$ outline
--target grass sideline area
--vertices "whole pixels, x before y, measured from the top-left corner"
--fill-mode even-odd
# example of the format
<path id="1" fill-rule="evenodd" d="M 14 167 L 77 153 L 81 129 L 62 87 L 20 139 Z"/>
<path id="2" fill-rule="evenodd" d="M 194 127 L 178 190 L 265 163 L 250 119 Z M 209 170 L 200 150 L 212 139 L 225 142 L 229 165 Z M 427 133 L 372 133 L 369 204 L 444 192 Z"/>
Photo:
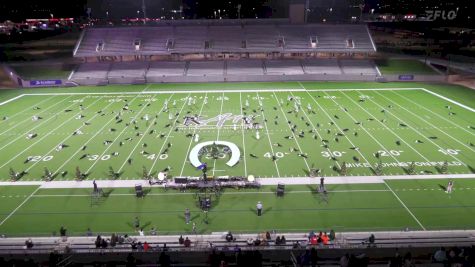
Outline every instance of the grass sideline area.
<path id="1" fill-rule="evenodd" d="M 3 205 L 0 209 L 0 234 L 15 235 L 50 235 L 64 225 L 74 234 L 83 235 L 88 227 L 97 232 L 132 232 L 133 217 L 139 216 L 147 232 L 153 225 L 163 234 L 190 232 L 192 227 L 183 223 L 183 210 L 189 207 L 201 233 L 229 230 L 243 232 L 274 229 L 292 232 L 333 228 L 338 231 L 473 229 L 473 194 L 475 179 L 456 179 L 453 194 L 443 193 L 449 177 L 474 173 L 475 92 L 465 87 L 440 84 L 406 83 L 364 83 L 290 82 L 285 83 L 161 84 L 95 87 L 0 90 L 0 181 L 10 181 L 10 167 L 16 172 L 25 172 L 18 182 L 40 181 L 44 179 L 46 168 L 55 180 L 74 180 L 76 166 L 87 175 L 87 180 L 115 180 L 142 179 L 144 170 L 152 176 L 167 167 L 172 176 L 198 176 L 202 173 L 190 164 L 188 154 L 194 146 L 204 141 L 223 140 L 236 144 L 241 152 L 240 162 L 233 167 L 225 165 L 231 156 L 220 150 L 218 160 L 205 153 L 199 159 L 209 164 L 209 176 L 225 175 L 291 178 L 295 176 L 307 177 L 310 171 L 318 169 L 329 181 L 335 176 L 374 176 L 380 171 L 382 176 L 414 174 L 448 174 L 445 179 L 403 180 L 385 180 L 377 184 L 329 184 L 326 198 L 314 192 L 314 185 L 287 185 L 285 198 L 275 198 L 275 186 L 265 186 L 258 190 L 225 190 L 221 196 L 215 198 L 207 226 L 197 204 L 195 191 L 180 192 L 153 188 L 144 199 L 135 199 L 133 189 L 115 188 L 105 189 L 107 195 L 91 205 L 91 189 L 43 189 L 36 186 L 1 186 L 0 193 Z M 245 129 L 241 115 L 250 116 L 262 126 L 257 139 L 256 129 Z M 184 125 L 184 115 L 199 115 L 205 123 L 201 127 Z M 264 216 L 258 219 L 254 212 L 257 200 L 264 202 Z M 36 137 L 27 140 L 28 133 L 37 133 Z M 79 128 L 83 134 L 73 135 Z M 193 138 L 199 133 L 198 143 Z M 110 176 L 110 166 L 115 174 Z M 34 121 L 33 116 L 42 117 Z"/>
<path id="2" fill-rule="evenodd" d="M 197 233 L 205 233 L 229 231 L 238 232 L 251 232 L 271 230 L 282 232 L 306 232 L 310 230 L 361 231 L 471 229 L 475 227 L 473 219 L 475 201 L 472 196 L 475 189 L 475 179 L 455 179 L 454 191 L 450 194 L 444 193 L 445 180 L 391 180 L 381 184 L 353 184 L 327 185 L 328 192 L 326 198 L 316 192 L 314 187 L 304 185 L 298 186 L 287 186 L 285 197 L 275 197 L 275 187 L 265 186 L 259 190 L 255 189 L 237 190 L 227 189 L 218 197 L 213 196 L 212 207 L 208 214 L 208 224 L 205 223 L 205 215 L 197 205 L 197 199 L 194 191 L 181 192 L 154 188 L 149 191 L 144 198 L 136 198 L 132 189 L 123 188 L 103 189 L 109 195 L 91 206 L 91 189 L 38 189 L 33 186 L 8 186 L 0 188 L 0 196 L 2 200 L 0 228 L 0 233 L 9 236 L 46 236 L 54 234 L 58 235 L 59 228 L 63 225 L 67 228 L 70 235 L 85 235 L 88 227 L 95 233 L 107 234 L 114 232 L 136 234 L 133 224 L 134 219 L 137 215 L 146 233 L 154 226 L 160 234 L 192 234 L 192 224 L 184 224 L 184 210 L 188 207 L 191 211 L 191 220 L 197 224 Z M 262 201 L 264 207 L 262 217 L 256 216 L 255 207 L 257 201 Z"/>
<path id="3" fill-rule="evenodd" d="M 71 71 L 75 68 L 75 64 L 49 64 L 27 63 L 14 63 L 9 66 L 21 77 L 26 80 L 54 79 L 66 79 L 70 75 Z"/>
<path id="4" fill-rule="evenodd" d="M 383 75 L 397 74 L 434 75 L 439 74 L 427 65 L 422 62 L 418 60 L 404 59 L 385 59 L 383 60 L 376 60 L 376 64 Z"/>

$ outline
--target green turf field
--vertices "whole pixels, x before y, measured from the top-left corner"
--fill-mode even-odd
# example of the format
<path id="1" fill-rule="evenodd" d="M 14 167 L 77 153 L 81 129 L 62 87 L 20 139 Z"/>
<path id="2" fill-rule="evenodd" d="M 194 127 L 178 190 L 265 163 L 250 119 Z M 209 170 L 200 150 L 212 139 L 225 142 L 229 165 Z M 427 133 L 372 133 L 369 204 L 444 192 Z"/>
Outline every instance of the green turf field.
<path id="1" fill-rule="evenodd" d="M 190 206 L 202 232 L 231 230 L 244 231 L 271 229 L 302 231 L 309 229 L 334 228 L 339 231 L 362 230 L 437 229 L 473 228 L 473 193 L 475 181 L 471 179 L 457 179 L 454 194 L 443 193 L 448 178 L 474 173 L 475 163 L 475 118 L 474 114 L 475 92 L 459 86 L 411 83 L 288 83 L 193 84 L 84 87 L 70 89 L 0 90 L 0 181 L 11 181 L 10 170 L 23 174 L 16 182 L 43 181 L 46 167 L 55 181 L 75 179 L 76 168 L 87 175 L 86 180 L 142 179 L 144 167 L 151 176 L 168 167 L 171 176 L 198 176 L 202 173 L 190 164 L 188 156 L 193 147 L 205 141 L 227 141 L 236 145 L 242 154 L 239 161 L 233 168 L 226 165 L 231 156 L 220 151 L 215 159 L 205 152 L 199 160 L 207 163 L 210 176 L 242 176 L 253 175 L 259 177 L 307 177 L 312 171 L 329 178 L 339 176 L 388 176 L 414 174 L 447 174 L 443 180 L 388 180 L 375 184 L 351 184 L 329 185 L 328 201 L 310 191 L 310 186 L 287 186 L 291 193 L 279 200 L 273 193 L 274 187 L 264 187 L 259 191 L 225 191 L 210 213 L 210 225 L 205 225 L 196 205 L 195 194 L 154 189 L 142 200 L 136 200 L 131 189 L 109 189 L 110 195 L 91 206 L 90 189 L 40 189 L 35 186 L 0 186 L 1 209 L 0 232 L 16 235 L 50 234 L 64 224 L 70 231 L 81 234 L 89 227 L 95 231 L 108 232 L 130 232 L 133 216 L 138 215 L 149 230 L 154 224 L 162 233 L 174 233 L 191 230 L 183 221 L 183 210 Z M 257 200 L 263 200 L 265 207 L 265 216 L 258 219 L 253 212 Z M 260 129 L 245 129 L 241 116 L 252 116 L 252 121 L 260 125 Z M 203 125 L 184 125 L 185 114 L 199 116 Z M 33 133 L 37 136 L 28 140 L 28 133 Z M 117 176 L 109 174 L 110 167 Z M 42 118 L 33 121 L 33 115 Z M 83 133 L 72 135 L 79 130 Z"/>
<path id="2" fill-rule="evenodd" d="M 376 64 L 383 75 L 396 74 L 409 74 L 436 75 L 437 73 L 430 67 L 422 62 L 418 60 L 404 59 L 386 59 L 382 60 L 376 60 Z"/>
<path id="3" fill-rule="evenodd" d="M 474 229 L 475 202 L 472 196 L 475 189 L 475 179 L 456 179 L 453 193 L 447 194 L 442 190 L 446 185 L 446 180 L 391 180 L 381 184 L 355 184 L 327 185 L 328 193 L 326 198 L 314 192 L 314 188 L 305 185 L 299 186 L 287 186 L 284 198 L 275 197 L 275 188 L 266 186 L 258 190 L 226 190 L 215 201 L 208 215 L 208 224 L 204 223 L 205 216 L 196 205 L 197 200 L 194 192 L 165 191 L 156 187 L 148 192 L 144 199 L 137 199 L 132 189 L 105 189 L 108 196 L 91 206 L 90 189 L 40 189 L 30 186 L 8 186 L 0 188 L 1 210 L 0 233 L 17 236 L 46 235 L 57 234 L 61 225 L 65 226 L 72 235 L 84 235 L 88 227 L 94 232 L 105 233 L 134 233 L 132 222 L 137 215 L 147 233 L 153 226 L 162 234 L 190 233 L 193 227 L 184 223 L 184 210 L 190 207 L 192 220 L 196 222 L 198 233 L 207 233 L 220 231 L 251 232 L 274 229 L 279 231 L 306 232 L 310 230 L 362 231 L 403 230 L 407 228 L 411 230 Z M 255 216 L 255 203 L 262 200 L 264 206 L 263 217 Z"/>
<path id="4" fill-rule="evenodd" d="M 141 179 L 144 166 L 151 175 L 169 166 L 171 176 L 199 176 L 200 172 L 188 162 L 188 156 L 193 146 L 206 141 L 229 141 L 238 146 L 242 156 L 239 163 L 232 167 L 226 165 L 229 154 L 220 154 L 221 159 L 215 160 L 204 154 L 201 161 L 210 164 L 210 175 L 228 175 L 245 176 L 252 174 L 258 177 L 303 177 L 316 168 L 324 176 L 355 175 L 372 175 L 376 172 L 387 175 L 448 173 L 452 174 L 471 173 L 475 159 L 473 111 L 459 105 L 448 98 L 444 99 L 428 90 L 398 88 L 379 90 L 328 89 L 310 90 L 297 89 L 282 91 L 179 91 L 172 93 L 160 91 L 97 94 L 63 94 L 25 95 L 1 107 L 2 125 L 0 145 L 0 170 L 2 180 L 10 180 L 9 171 L 25 172 L 20 181 L 41 180 L 46 167 L 58 181 L 75 179 L 76 167 L 88 175 L 87 179 L 109 179 L 109 166 L 120 175 L 117 179 Z M 260 129 L 246 129 L 239 116 L 253 116 L 253 122 L 260 124 Z M 203 122 L 202 126 L 184 125 L 184 115 L 197 115 Z M 27 134 L 37 134 L 29 140 Z M 34 115 L 42 119 L 32 121 Z M 122 110 L 127 103 L 129 110 Z M 73 135 L 78 129 L 82 134 Z M 344 162 L 347 170 L 341 170 Z M 57 149 L 63 143 L 64 149 Z M 168 100 L 168 109 L 164 104 Z"/>

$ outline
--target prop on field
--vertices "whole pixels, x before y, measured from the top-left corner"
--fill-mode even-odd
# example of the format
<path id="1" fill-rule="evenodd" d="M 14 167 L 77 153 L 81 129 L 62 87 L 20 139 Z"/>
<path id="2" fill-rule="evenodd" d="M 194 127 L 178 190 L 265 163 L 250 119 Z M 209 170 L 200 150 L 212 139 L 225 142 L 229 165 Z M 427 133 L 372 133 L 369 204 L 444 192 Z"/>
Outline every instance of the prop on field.
<path id="1" fill-rule="evenodd" d="M 444 161 L 444 162 L 440 168 L 440 173 L 445 174 L 449 173 L 448 172 L 448 161 Z"/>
<path id="2" fill-rule="evenodd" d="M 47 167 L 44 168 L 44 172 L 43 179 L 46 181 L 51 181 L 53 177 L 52 173 L 51 173 Z"/>
<path id="3" fill-rule="evenodd" d="M 115 170 L 111 167 L 113 166 L 109 166 L 109 170 L 108 175 L 110 179 L 114 180 L 118 178 L 120 174 L 114 171 Z"/>
<path id="4" fill-rule="evenodd" d="M 416 166 L 414 161 L 410 163 L 407 170 L 407 173 L 411 175 L 415 175 L 416 174 L 415 167 Z"/>
<path id="5" fill-rule="evenodd" d="M 339 174 L 342 176 L 346 176 L 347 174 L 348 169 L 347 171 L 347 169 L 346 162 L 343 162 L 340 167 L 339 172 Z"/>
<path id="6" fill-rule="evenodd" d="M 79 168 L 79 166 L 76 167 L 75 176 L 76 180 L 82 180 L 87 176 L 81 172 Z"/>
<path id="7" fill-rule="evenodd" d="M 380 176 L 383 174 L 383 166 L 381 160 L 381 158 L 378 163 L 376 165 L 374 169 L 374 171 L 375 175 Z"/>
<path id="8" fill-rule="evenodd" d="M 12 181 L 16 181 L 21 177 L 20 173 L 17 172 L 13 170 L 14 169 L 10 167 L 9 172 L 10 180 Z"/>

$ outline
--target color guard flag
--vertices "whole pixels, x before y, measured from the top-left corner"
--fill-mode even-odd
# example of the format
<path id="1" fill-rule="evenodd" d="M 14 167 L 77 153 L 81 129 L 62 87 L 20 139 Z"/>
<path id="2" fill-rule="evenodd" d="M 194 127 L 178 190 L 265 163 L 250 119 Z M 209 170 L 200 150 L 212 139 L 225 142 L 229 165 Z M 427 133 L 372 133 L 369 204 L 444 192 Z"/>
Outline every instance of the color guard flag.
<path id="1" fill-rule="evenodd" d="M 203 163 L 196 168 L 200 170 L 201 170 L 205 168 L 206 166 L 207 168 L 207 164 L 205 163 Z"/>

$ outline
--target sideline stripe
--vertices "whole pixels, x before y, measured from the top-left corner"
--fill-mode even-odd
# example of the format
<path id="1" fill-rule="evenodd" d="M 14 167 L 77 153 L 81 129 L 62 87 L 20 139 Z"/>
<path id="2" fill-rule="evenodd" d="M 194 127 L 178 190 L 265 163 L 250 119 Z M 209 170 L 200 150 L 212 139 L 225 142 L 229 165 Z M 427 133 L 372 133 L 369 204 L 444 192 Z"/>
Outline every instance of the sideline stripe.
<path id="1" fill-rule="evenodd" d="M 424 90 L 424 88 L 413 88 L 407 87 L 409 88 L 359 88 L 337 89 L 308 89 L 300 88 L 278 89 L 237 89 L 215 90 L 184 90 L 172 91 L 168 90 L 154 91 L 148 91 L 126 92 L 93 92 L 83 93 L 79 92 L 75 93 L 33 93 L 23 94 L 26 96 L 56 95 L 118 95 L 141 94 L 171 94 L 173 93 L 178 94 L 201 93 L 243 93 L 250 92 L 248 93 L 271 92 L 286 92 L 293 91 L 291 92 L 320 91 L 324 92 L 326 91 L 330 92 L 335 91 L 376 91 L 395 90 L 399 91 L 414 90 Z"/>
<path id="2" fill-rule="evenodd" d="M 437 93 L 436 93 L 424 88 L 422 88 L 422 90 L 428 93 L 438 97 L 452 103 L 457 105 L 468 110 L 472 112 L 475 112 L 475 109 L 472 108 L 460 103 L 456 101 L 441 95 Z"/>
<path id="3" fill-rule="evenodd" d="M 8 103 L 18 99 L 26 95 L 27 94 L 22 94 L 20 95 L 15 97 L 0 103 L 0 107 L 1 106 Z"/>
<path id="4" fill-rule="evenodd" d="M 330 190 L 326 192 L 331 193 L 357 193 L 378 192 L 391 192 L 387 189 L 369 189 L 367 190 Z M 40 195 L 35 195 L 34 198 L 51 197 L 90 197 L 90 194 L 73 194 L 69 195 L 59 194 L 42 194 Z M 244 192 L 225 192 L 220 195 L 239 195 L 260 194 L 276 194 L 272 191 L 266 191 Z M 196 195 L 196 192 L 179 192 L 175 193 L 150 193 L 146 196 L 166 196 L 189 195 Z M 314 191 L 305 190 L 301 191 L 287 191 L 286 194 L 291 194 L 314 193 Z M 136 193 L 120 193 L 116 194 L 111 194 L 107 196 L 136 196 Z"/>

